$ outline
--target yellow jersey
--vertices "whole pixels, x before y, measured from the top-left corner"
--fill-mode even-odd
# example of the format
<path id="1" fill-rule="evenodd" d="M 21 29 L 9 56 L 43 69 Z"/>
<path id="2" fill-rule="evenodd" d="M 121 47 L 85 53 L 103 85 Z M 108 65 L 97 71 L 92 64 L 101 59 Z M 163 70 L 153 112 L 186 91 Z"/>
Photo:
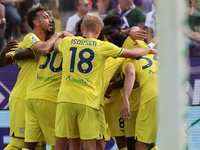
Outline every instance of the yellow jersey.
<path id="1" fill-rule="evenodd" d="M 135 80 L 140 86 L 141 90 L 140 103 L 140 105 L 142 105 L 151 99 L 157 96 L 158 94 L 158 56 L 154 54 L 150 54 L 134 59 L 129 59 L 125 60 L 125 61 L 122 68 L 124 74 L 126 75 L 126 71 L 125 70 L 127 65 L 129 64 L 133 64 L 135 68 L 135 74 L 136 72 Z"/>
<path id="2" fill-rule="evenodd" d="M 16 60 L 17 63 L 19 68 L 19 72 L 18 75 L 17 80 L 14 87 L 13 88 L 11 93 L 10 96 L 20 98 L 25 100 L 26 92 L 27 92 L 27 88 L 32 80 L 34 75 L 34 70 L 35 72 L 38 61 L 38 57 L 36 53 L 34 52 L 36 59 L 32 59 Z M 28 33 L 24 38 L 22 43 L 20 43 L 19 47 L 26 49 L 30 48 L 32 50 L 33 45 L 38 42 L 41 42 L 39 38 L 34 34 L 32 33 Z"/>
<path id="3" fill-rule="evenodd" d="M 34 73 L 34 77 L 29 87 L 28 87 L 26 99 L 42 99 L 54 102 L 57 102 L 57 95 L 60 87 L 62 72 L 62 55 L 61 53 L 57 53 L 52 49 L 48 55 L 46 56 L 40 56 L 39 62 L 37 66 L 36 72 Z"/>
<path id="4" fill-rule="evenodd" d="M 107 64 L 107 60 L 105 64 L 104 74 L 105 74 L 104 78 L 108 80 L 104 81 L 107 82 L 111 80 L 113 78 L 115 79 L 114 81 L 109 84 L 111 84 L 116 82 L 120 80 L 121 80 L 121 76 L 119 76 L 116 78 L 116 75 L 120 75 L 119 74 L 122 70 L 122 65 L 125 59 L 123 58 L 118 58 L 114 61 L 109 61 Z M 139 108 L 140 98 L 139 100 L 140 94 L 140 89 L 134 89 L 131 94 L 129 99 L 130 103 L 130 110 L 133 111 Z M 122 46 L 122 48 L 130 49 L 135 48 L 146 48 L 148 47 L 144 41 L 138 40 L 139 45 L 128 36 L 127 37 Z M 105 103 L 110 103 L 116 101 L 121 101 L 122 99 L 123 92 L 123 88 L 119 88 L 121 89 L 114 89 L 110 96 L 112 97 L 109 99 L 105 98 Z M 108 69 L 105 68 L 111 68 L 111 66 L 116 66 L 117 64 L 118 68 L 114 70 Z M 118 65 L 117 61 L 118 59 L 123 59 Z M 104 87 L 106 90 L 108 86 L 107 84 L 103 84 L 107 87 Z M 112 75 L 115 73 L 115 76 Z"/>
<path id="5" fill-rule="evenodd" d="M 65 102 L 76 103 L 86 105 L 94 108 L 99 110 L 101 95 L 102 97 L 102 79 L 105 61 L 109 57 L 117 58 L 122 52 L 124 48 L 120 48 L 108 42 L 101 41 L 93 38 L 87 38 L 79 36 L 77 37 L 65 37 L 58 45 L 58 50 L 62 53 L 63 57 L 63 69 L 61 85 L 60 90 L 58 96 L 58 102 Z"/>

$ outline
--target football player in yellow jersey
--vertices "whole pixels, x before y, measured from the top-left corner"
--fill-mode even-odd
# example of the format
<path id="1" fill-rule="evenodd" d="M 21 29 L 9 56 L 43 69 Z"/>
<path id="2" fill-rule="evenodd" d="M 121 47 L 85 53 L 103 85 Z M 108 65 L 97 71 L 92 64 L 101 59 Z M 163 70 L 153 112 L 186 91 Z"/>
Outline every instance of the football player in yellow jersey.
<path id="1" fill-rule="evenodd" d="M 33 33 L 29 33 L 29 34 L 25 36 L 22 45 L 21 49 L 30 49 L 37 53 L 35 57 L 39 57 L 39 60 L 43 60 L 49 56 L 49 52 L 51 51 L 56 40 L 61 37 L 65 36 L 67 32 L 60 32 L 52 35 L 52 31 L 54 33 L 54 28 L 50 16 L 45 8 L 41 6 L 37 6 L 39 7 L 29 9 L 26 15 L 29 26 L 33 29 Z M 47 107 L 47 104 L 50 108 L 55 108 L 55 104 L 46 103 L 41 104 L 42 102 L 38 100 L 35 100 L 35 96 L 38 99 L 43 98 L 37 93 L 33 93 L 34 98 L 30 96 L 30 89 L 28 94 L 25 90 L 26 98 L 26 121 L 25 142 L 24 149 L 28 149 L 33 150 L 37 144 L 38 141 L 46 139 L 47 144 L 52 146 L 52 149 L 54 149 L 55 139 L 54 131 L 49 130 L 54 125 L 47 122 L 53 120 L 51 115 L 50 117 L 51 113 L 47 113 L 45 117 L 41 118 L 41 107 Z M 31 79 L 30 85 L 34 78 L 38 78 L 38 80 L 43 81 L 44 78 L 38 74 L 38 76 L 36 71 L 39 61 L 36 61 L 29 64 L 25 63 L 30 67 L 27 70 L 27 78 Z M 44 130 L 41 131 L 41 125 L 44 129 L 45 122 L 46 124 L 46 131 L 44 136 Z M 51 78 L 48 78 L 46 82 L 55 81 Z M 57 66 L 53 66 L 53 70 L 57 70 Z M 29 61 L 31 60 L 24 60 L 21 62 Z M 55 63 L 52 61 L 52 66 Z M 48 118 L 50 120 L 44 120 Z M 48 137 L 47 134 L 51 134 Z M 44 111 L 48 112 L 47 109 Z M 53 112 L 55 109 L 50 111 Z M 47 57 L 42 57 L 46 55 Z M 47 99 L 52 96 L 47 97 Z"/>
<path id="2" fill-rule="evenodd" d="M 120 48 L 110 43 L 97 40 L 103 26 L 102 20 L 97 16 L 91 15 L 93 16 L 86 16 L 83 20 L 81 29 L 83 33 L 83 36 L 75 37 L 65 37 L 63 40 L 59 38 L 54 47 L 55 52 L 61 52 L 63 56 L 63 69 L 61 85 L 60 90 L 58 96 L 58 103 L 56 115 L 56 141 L 55 150 L 61 150 L 66 149 L 69 140 L 69 146 L 73 148 L 77 147 L 77 143 L 73 137 L 74 131 L 78 131 L 80 139 L 82 139 L 83 143 L 83 148 L 86 150 L 92 149 L 90 150 L 96 149 L 96 138 L 98 137 L 99 129 L 98 130 L 99 122 L 99 109 L 101 96 L 102 80 L 102 75 L 104 67 L 105 60 L 109 57 L 123 57 L 136 58 L 145 54 L 152 53 L 157 53 L 157 51 L 153 49 L 149 48 L 138 48 L 129 50 Z"/>
<path id="3" fill-rule="evenodd" d="M 134 84 L 136 82 L 138 83 L 141 89 L 140 101 L 140 105 L 136 120 L 135 131 L 135 135 L 137 140 L 136 143 L 136 150 L 148 150 L 150 145 L 150 143 L 152 143 L 156 142 L 157 132 L 157 107 L 156 107 L 158 92 L 158 56 L 156 55 L 150 54 L 145 56 L 144 56 L 131 60 L 129 59 L 125 61 L 123 66 L 122 69 L 126 77 L 125 78 L 123 95 L 120 113 L 125 121 L 128 120 L 129 114 L 130 116 L 129 107 L 129 102 L 128 100 Z"/>
<path id="4" fill-rule="evenodd" d="M 111 136 L 115 136 L 116 141 L 119 149 L 123 149 L 123 150 L 127 149 L 126 146 L 127 145 L 129 150 L 130 149 L 134 149 L 135 146 L 134 143 L 135 142 L 132 137 L 135 135 L 134 124 L 135 126 L 135 117 L 139 108 L 140 98 L 140 89 L 138 88 L 132 91 L 132 92 L 134 96 L 131 96 L 130 100 L 131 110 L 131 118 L 129 118 L 129 121 L 124 122 L 119 113 L 120 112 L 120 107 L 122 98 L 121 89 L 116 89 L 109 95 L 113 88 L 120 88 L 119 84 L 114 83 L 108 87 L 108 91 L 106 92 L 106 96 L 111 98 L 110 99 L 106 99 L 105 112 L 107 120 L 110 126 Z M 111 42 L 115 44 L 120 47 L 126 48 L 147 47 L 146 43 L 145 42 L 140 40 L 134 41 L 129 37 L 122 32 L 121 27 L 121 19 L 117 16 L 109 16 L 104 19 L 104 25 L 103 32 L 107 39 Z M 112 82 L 115 80 L 120 80 L 120 75 L 117 79 L 115 76 Z M 139 27 L 134 27 L 134 30 L 140 30 Z M 122 83 L 123 85 L 123 82 L 119 82 L 120 84 Z M 127 143 L 126 140 L 126 136 L 127 138 Z M 119 114 L 119 116 L 115 115 Z M 119 70 L 118 73 L 120 72 Z M 123 86 L 122 84 L 121 87 Z"/>
<path id="5" fill-rule="evenodd" d="M 108 86 L 108 89 L 105 96 L 110 97 L 110 99 L 105 99 L 106 103 L 105 108 L 105 112 L 112 138 L 114 136 L 119 149 L 126 149 L 127 145 L 127 141 L 126 137 L 130 137 L 134 136 L 134 130 L 129 129 L 126 124 L 121 117 L 119 113 L 120 112 L 120 108 L 121 102 L 122 97 L 120 93 L 120 86 L 122 89 L 123 85 L 123 82 L 120 81 L 121 78 L 120 74 L 121 70 L 121 66 L 116 73 L 114 73 L 118 76 L 113 77 L 112 81 L 112 85 Z M 134 41 L 128 36 L 122 32 L 121 25 L 121 21 L 120 17 L 116 16 L 108 16 L 103 20 L 104 22 L 103 33 L 109 42 L 113 43 L 118 46 L 124 48 L 135 48 L 139 47 L 142 48 L 146 48 L 147 46 L 145 42 L 140 40 Z M 137 110 L 136 105 L 132 106 L 134 107 L 132 111 Z M 134 27 L 135 30 L 139 30 L 140 32 L 140 27 Z M 112 87 L 116 86 L 117 85 L 117 90 L 116 88 L 112 91 Z M 133 116 L 130 120 L 134 120 Z M 121 65 L 123 64 L 123 61 L 121 61 Z M 117 84 L 119 82 L 119 80 L 121 85 Z M 112 62 L 115 63 L 116 59 Z M 110 96 L 110 92 L 112 92 Z M 105 67 L 107 64 L 106 62 Z"/>
<path id="6" fill-rule="evenodd" d="M 18 64 L 19 68 L 21 68 L 19 73 L 18 76 L 17 81 L 11 92 L 9 99 L 10 120 L 10 130 L 11 142 L 6 146 L 4 150 L 12 150 L 21 149 L 24 147 L 24 143 L 25 117 L 25 103 L 24 98 L 19 98 L 22 97 L 25 95 L 23 91 L 20 92 L 18 87 L 20 86 L 20 82 L 24 84 L 24 88 L 28 83 L 27 79 L 25 83 L 23 82 L 23 78 L 21 78 L 22 74 L 23 74 L 24 66 Z M 1 54 L 0 55 L 0 67 L 4 67 L 9 64 L 12 65 L 16 63 L 20 62 L 14 58 L 16 50 L 15 49 L 20 47 L 21 43 L 18 44 L 17 41 L 13 40 L 12 36 L 11 39 L 2 50 Z M 34 55 L 32 51 L 31 53 L 28 51 L 22 51 L 19 57 L 23 59 L 29 59 L 34 58 Z M 42 150 L 46 148 L 46 143 L 42 141 L 38 143 L 36 149 L 37 150 Z"/>
<path id="7" fill-rule="evenodd" d="M 110 57 L 105 61 L 105 65 L 103 73 L 103 86 L 102 90 L 103 92 L 100 108 L 99 119 L 100 117 L 100 128 L 99 137 L 97 141 L 97 149 L 99 150 L 104 149 L 105 145 L 105 139 L 109 140 L 110 136 L 109 138 L 110 135 L 106 133 L 107 128 L 107 124 L 105 120 L 104 109 L 104 93 L 105 93 L 111 79 L 114 78 L 115 78 L 116 75 L 121 72 L 120 66 L 121 66 L 125 58 L 120 58 L 114 59 L 111 57 Z M 124 33 L 128 35 L 132 38 L 132 41 L 129 37 L 130 42 L 131 44 L 133 40 L 138 43 L 139 42 L 135 40 L 142 40 L 146 38 L 145 31 L 134 27 L 130 29 L 123 30 Z M 81 25 L 83 18 L 78 22 L 77 23 L 75 28 L 76 30 L 76 36 L 78 36 L 82 35 L 81 30 Z M 101 32 L 98 38 L 99 39 L 103 41 L 104 40 L 104 36 L 102 32 Z M 127 46 L 128 41 L 124 44 Z M 147 45 L 144 42 L 145 46 Z M 118 94 L 118 98 L 120 98 Z M 123 86 L 123 81 L 122 84 Z M 122 118 L 121 120 L 123 121 Z M 117 92 L 119 92 L 118 90 Z M 119 113 L 119 110 L 118 111 Z"/>

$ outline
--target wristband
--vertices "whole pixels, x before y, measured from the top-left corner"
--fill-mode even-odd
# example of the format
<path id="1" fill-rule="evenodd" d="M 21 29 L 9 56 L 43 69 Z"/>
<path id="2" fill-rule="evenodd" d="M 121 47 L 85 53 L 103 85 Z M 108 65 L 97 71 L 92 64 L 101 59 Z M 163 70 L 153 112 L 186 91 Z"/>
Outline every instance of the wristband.
<path id="1" fill-rule="evenodd" d="M 147 46 L 150 48 L 154 48 L 155 46 L 155 44 L 153 43 L 149 43 Z"/>

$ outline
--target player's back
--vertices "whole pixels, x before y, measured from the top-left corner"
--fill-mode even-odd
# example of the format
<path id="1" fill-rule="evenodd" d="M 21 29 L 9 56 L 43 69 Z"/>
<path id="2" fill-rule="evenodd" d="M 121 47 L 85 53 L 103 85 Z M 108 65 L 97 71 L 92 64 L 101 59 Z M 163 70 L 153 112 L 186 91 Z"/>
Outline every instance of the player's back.
<path id="1" fill-rule="evenodd" d="M 105 60 L 109 57 L 117 57 L 121 54 L 122 50 L 121 48 L 117 47 L 110 43 L 97 40 L 93 38 L 77 37 L 67 37 L 62 40 L 58 46 L 59 50 L 63 55 L 63 71 L 61 87 L 60 93 L 70 93 L 65 95 L 63 94 L 59 94 L 59 101 L 65 101 L 85 104 L 95 108 L 99 108 L 100 95 L 102 86 L 102 77 L 104 66 Z"/>
<path id="2" fill-rule="evenodd" d="M 158 95 L 158 56 L 154 54 L 150 54 L 140 57 L 137 58 L 133 60 L 129 59 L 125 61 L 123 67 L 123 71 L 125 71 L 125 67 L 130 63 L 134 65 L 135 69 L 136 77 L 135 75 L 135 80 L 140 86 L 141 90 L 141 94 L 140 99 L 141 97 L 140 105 L 144 104 L 146 102 L 152 98 Z"/>
<path id="3" fill-rule="evenodd" d="M 61 53 L 57 53 L 52 49 L 48 55 L 46 56 L 40 56 L 39 62 L 37 66 L 36 70 L 34 73 L 34 77 L 28 89 L 27 95 L 26 99 L 38 99 L 38 98 L 47 100 L 55 102 L 57 102 L 57 96 L 60 86 L 62 74 L 62 57 Z"/>
<path id="4" fill-rule="evenodd" d="M 154 54 L 149 54 L 135 59 L 133 64 L 134 64 L 135 69 L 136 73 L 136 82 L 138 82 L 141 88 L 141 99 L 145 99 L 143 100 L 141 100 L 141 104 L 145 103 L 148 100 L 158 95 L 158 56 Z"/>

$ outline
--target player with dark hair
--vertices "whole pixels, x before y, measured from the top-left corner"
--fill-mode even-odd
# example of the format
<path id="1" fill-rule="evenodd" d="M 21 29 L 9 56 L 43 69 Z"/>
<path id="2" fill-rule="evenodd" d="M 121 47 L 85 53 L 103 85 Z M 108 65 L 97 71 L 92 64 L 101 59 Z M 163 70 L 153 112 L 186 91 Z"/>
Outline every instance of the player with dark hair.
<path id="1" fill-rule="evenodd" d="M 128 146 L 128 149 L 135 149 L 135 144 L 134 146 L 135 141 L 133 137 L 135 136 L 135 129 L 134 129 L 138 108 L 139 110 L 140 100 L 140 88 L 136 86 L 130 99 L 131 119 L 130 117 L 128 121 L 124 122 L 119 113 L 121 104 L 122 96 L 121 92 L 122 94 L 123 88 L 119 89 L 119 83 L 118 85 L 116 81 L 118 81 L 122 80 L 120 75 L 121 69 L 120 65 L 119 64 L 118 72 L 115 72 L 115 76 L 113 78 L 110 86 L 108 86 L 108 91 L 106 92 L 106 96 L 111 98 L 106 100 L 105 111 L 106 118 L 110 127 L 111 135 L 115 137 L 117 144 L 119 149 L 126 149 L 126 146 Z M 143 41 L 137 40 L 137 43 L 134 41 L 128 36 L 123 33 L 121 27 L 121 19 L 117 16 L 108 16 L 102 21 L 104 21 L 104 25 L 103 32 L 107 39 L 118 46 L 125 48 L 146 47 L 147 47 L 146 43 Z M 139 27 L 135 27 L 136 30 L 140 30 Z M 124 82 L 120 82 L 121 85 Z M 125 144 L 127 140 L 128 144 Z M 118 116 L 115 114 L 119 114 Z"/>
<path id="2" fill-rule="evenodd" d="M 132 107 L 132 115 L 131 122 L 129 123 L 125 123 L 122 119 L 119 113 L 120 109 L 121 101 L 122 97 L 121 92 L 119 86 L 123 87 L 123 82 L 120 75 L 121 71 L 121 67 L 123 63 L 124 59 L 122 60 L 121 60 L 116 59 L 116 60 L 110 62 L 116 65 L 116 61 L 118 60 L 119 64 L 118 65 L 118 69 L 113 77 L 112 81 L 106 92 L 106 97 L 110 97 L 110 99 L 105 99 L 105 113 L 106 117 L 112 137 L 115 137 L 115 139 L 119 149 L 126 149 L 127 146 L 126 137 L 130 137 L 134 136 L 134 131 L 135 130 L 131 129 L 131 125 L 134 124 L 134 117 L 133 115 L 137 112 L 138 102 L 137 97 L 138 98 L 137 94 L 135 94 L 134 102 Z M 146 43 L 143 41 L 138 40 L 137 43 L 130 38 L 129 36 L 125 35 L 122 31 L 121 25 L 121 21 L 120 17 L 116 16 L 108 16 L 103 20 L 104 22 L 103 33 L 109 42 L 113 43 L 120 47 L 127 48 L 133 48 L 140 47 L 142 48 L 147 47 Z M 117 84 L 120 80 L 121 85 Z M 139 88 L 135 91 L 140 92 Z M 138 26 L 138 30 L 140 30 L 139 28 Z M 109 70 L 112 71 L 114 70 Z M 109 74 L 111 73 L 106 73 Z"/>

